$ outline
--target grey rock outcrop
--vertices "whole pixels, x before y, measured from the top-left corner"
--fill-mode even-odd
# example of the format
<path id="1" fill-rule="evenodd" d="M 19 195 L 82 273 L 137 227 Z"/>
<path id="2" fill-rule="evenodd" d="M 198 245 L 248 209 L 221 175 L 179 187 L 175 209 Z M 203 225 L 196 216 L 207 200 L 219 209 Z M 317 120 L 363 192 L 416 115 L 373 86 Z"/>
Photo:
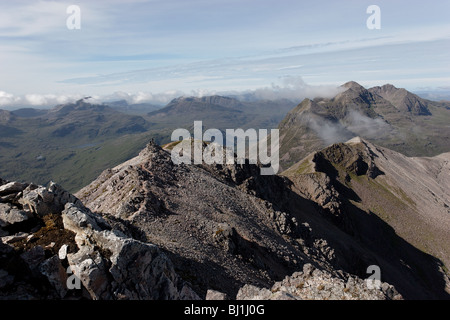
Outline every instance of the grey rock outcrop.
<path id="1" fill-rule="evenodd" d="M 21 210 L 16 206 L 9 203 L 0 203 L 0 227 L 6 227 L 15 223 L 18 223 L 23 222 L 27 220 L 32 217 L 32 214 L 28 211 Z"/>
<path id="2" fill-rule="evenodd" d="M 3 196 L 18 192 L 23 191 L 26 186 L 26 185 L 19 182 L 10 182 L 2 181 L 2 185 L 0 185 L 0 196 Z"/>
<path id="3" fill-rule="evenodd" d="M 43 216 L 54 213 L 59 213 L 63 210 L 66 203 L 74 203 L 83 208 L 81 201 L 54 182 L 50 182 L 49 188 L 42 186 L 37 186 L 32 184 L 23 190 L 23 195 L 19 202 L 30 211 L 39 215 L 39 216 Z"/>
<path id="4" fill-rule="evenodd" d="M 10 202 L 0 203 L 0 219 L 1 223 L 0 246 L 0 299 L 72 299 L 77 298 L 100 299 L 200 299 L 187 283 L 175 272 L 172 261 L 155 245 L 133 239 L 114 229 L 99 215 L 91 212 L 74 196 L 55 183 L 50 183 L 49 187 L 11 183 L 2 180 L 2 195 L 16 194 Z"/>
<path id="5" fill-rule="evenodd" d="M 401 300 L 404 298 L 389 284 L 380 282 L 376 286 L 361 279 L 347 274 L 340 278 L 336 277 L 325 271 L 317 269 L 310 264 L 305 264 L 302 272 L 296 272 L 290 276 L 286 276 L 283 280 L 275 283 L 270 289 L 260 288 L 250 285 L 246 285 L 239 290 L 236 299 L 239 300 Z"/>
<path id="6" fill-rule="evenodd" d="M 64 226 L 75 233 L 75 240 L 80 248 L 78 252 L 67 255 L 68 262 L 93 299 L 119 299 L 146 300 L 167 299 L 172 300 L 177 299 L 199 299 L 195 292 L 175 273 L 172 263 L 167 257 L 157 246 L 128 238 L 122 233 L 103 229 L 99 226 L 107 227 L 107 223 L 100 217 L 93 214 L 88 210 L 79 208 L 69 202 L 62 214 Z"/>
<path id="7" fill-rule="evenodd" d="M 219 291 L 209 289 L 207 292 L 205 300 L 229 300 L 228 296 L 224 293 Z"/>

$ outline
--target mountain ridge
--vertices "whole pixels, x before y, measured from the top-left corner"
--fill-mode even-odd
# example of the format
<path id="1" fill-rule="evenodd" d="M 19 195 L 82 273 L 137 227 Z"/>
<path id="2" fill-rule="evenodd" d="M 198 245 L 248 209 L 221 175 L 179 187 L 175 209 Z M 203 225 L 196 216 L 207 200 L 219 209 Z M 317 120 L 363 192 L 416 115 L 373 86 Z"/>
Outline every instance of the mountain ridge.
<path id="1" fill-rule="evenodd" d="M 244 283 L 265 288 L 309 263 L 338 277 L 339 269 L 363 279 L 368 265 L 377 264 L 384 270 L 383 279 L 394 286 L 405 299 L 431 297 L 449 298 L 449 284 L 444 263 L 433 256 L 439 249 L 438 244 L 423 237 L 429 229 L 414 209 L 407 206 L 409 199 L 409 191 L 403 191 L 380 180 L 385 175 L 393 175 L 377 160 L 383 152 L 389 159 L 397 154 L 375 146 L 361 139 L 355 139 L 346 144 L 334 144 L 304 159 L 316 163 L 316 168 L 309 172 L 300 161 L 299 168 L 292 168 L 279 176 L 260 176 L 255 165 L 172 165 L 169 152 L 151 144 L 136 157 L 101 174 L 98 178 L 76 194 L 93 212 L 138 229 L 141 236 L 163 248 L 178 267 L 178 273 L 193 279 L 193 289 L 204 296 L 213 278 L 216 285 L 211 288 L 235 296 Z M 390 216 L 383 216 L 384 211 L 392 209 L 395 217 L 395 208 L 412 219 L 411 227 L 422 229 L 421 237 L 404 239 L 410 230 L 400 229 L 401 223 Z M 375 190 L 381 191 L 379 201 L 384 204 L 383 209 L 373 206 L 368 195 Z M 441 230 L 446 224 L 433 221 L 435 240 L 446 234 Z M 418 250 L 411 242 L 417 245 L 426 243 L 425 251 Z M 441 212 L 436 212 L 437 219 L 444 219 Z M 421 279 L 419 274 L 428 274 Z"/>

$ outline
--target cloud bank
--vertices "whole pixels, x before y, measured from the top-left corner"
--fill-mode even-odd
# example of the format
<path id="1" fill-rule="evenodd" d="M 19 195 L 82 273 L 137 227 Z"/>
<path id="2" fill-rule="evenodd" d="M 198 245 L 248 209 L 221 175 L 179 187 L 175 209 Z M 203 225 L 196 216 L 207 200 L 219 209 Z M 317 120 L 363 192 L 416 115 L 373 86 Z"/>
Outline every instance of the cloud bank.
<path id="1" fill-rule="evenodd" d="M 233 96 L 241 100 L 267 100 L 288 99 L 298 103 L 305 98 L 311 98 L 320 97 L 329 98 L 334 96 L 340 92 L 342 88 L 330 85 L 310 85 L 304 82 L 301 77 L 296 77 L 290 76 L 280 78 L 278 83 L 273 83 L 269 86 L 248 90 L 239 91 L 235 90 L 231 91 L 221 91 L 206 89 L 199 89 L 187 91 L 175 90 L 155 93 L 142 91 L 132 93 L 123 91 L 118 91 L 105 95 L 92 95 L 92 102 L 100 103 L 124 100 L 129 104 L 134 104 L 147 103 L 159 105 L 164 105 L 176 98 L 182 96 L 188 96 L 199 97 L 213 95 Z M 16 96 L 8 92 L 0 91 L 0 108 L 9 109 L 15 109 L 23 107 L 37 107 L 48 108 L 57 105 L 76 101 L 84 97 L 89 94 L 27 94 L 20 96 Z"/>
<path id="2" fill-rule="evenodd" d="M 0 108 L 9 109 L 15 109 L 23 107 L 39 107 L 46 108 L 75 101 L 84 97 L 82 94 L 69 95 L 45 94 L 26 94 L 21 96 L 17 96 L 13 94 L 2 91 L 0 91 Z"/>

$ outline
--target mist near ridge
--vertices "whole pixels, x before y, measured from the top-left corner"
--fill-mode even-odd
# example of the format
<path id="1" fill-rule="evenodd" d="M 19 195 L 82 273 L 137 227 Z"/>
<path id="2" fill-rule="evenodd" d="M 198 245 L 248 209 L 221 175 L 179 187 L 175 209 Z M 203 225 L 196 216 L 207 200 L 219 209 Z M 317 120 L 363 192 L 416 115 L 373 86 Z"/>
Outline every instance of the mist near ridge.
<path id="1" fill-rule="evenodd" d="M 343 142 L 347 141 L 355 136 L 363 135 L 368 139 L 375 139 L 384 136 L 393 130 L 391 126 L 381 118 L 371 118 L 355 110 L 350 110 L 347 116 L 342 121 L 333 121 L 312 115 L 305 115 L 309 128 L 311 129 L 328 145 L 335 143 Z"/>

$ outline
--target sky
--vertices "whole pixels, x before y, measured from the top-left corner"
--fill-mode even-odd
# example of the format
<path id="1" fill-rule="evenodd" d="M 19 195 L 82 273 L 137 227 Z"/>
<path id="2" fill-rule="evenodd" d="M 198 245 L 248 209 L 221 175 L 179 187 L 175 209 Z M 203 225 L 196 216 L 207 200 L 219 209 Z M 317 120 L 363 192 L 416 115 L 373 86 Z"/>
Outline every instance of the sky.
<path id="1" fill-rule="evenodd" d="M 131 103 L 147 102 L 164 103 L 179 95 L 199 95 L 255 91 L 298 98 L 334 94 L 337 87 L 350 80 L 356 81 L 367 88 L 388 83 L 413 91 L 418 90 L 450 91 L 450 0 L 411 1 L 347 0 L 126 0 L 65 1 L 23 0 L 10 1 L 0 0 L 0 107 L 50 105 L 63 103 L 88 95 L 101 100 L 125 99 Z M 366 9 L 374 4 L 380 9 L 378 19 L 372 20 L 374 12 Z M 79 17 L 67 8 L 73 5 L 79 6 Z M 367 27 L 367 20 L 379 23 L 379 29 Z"/>

